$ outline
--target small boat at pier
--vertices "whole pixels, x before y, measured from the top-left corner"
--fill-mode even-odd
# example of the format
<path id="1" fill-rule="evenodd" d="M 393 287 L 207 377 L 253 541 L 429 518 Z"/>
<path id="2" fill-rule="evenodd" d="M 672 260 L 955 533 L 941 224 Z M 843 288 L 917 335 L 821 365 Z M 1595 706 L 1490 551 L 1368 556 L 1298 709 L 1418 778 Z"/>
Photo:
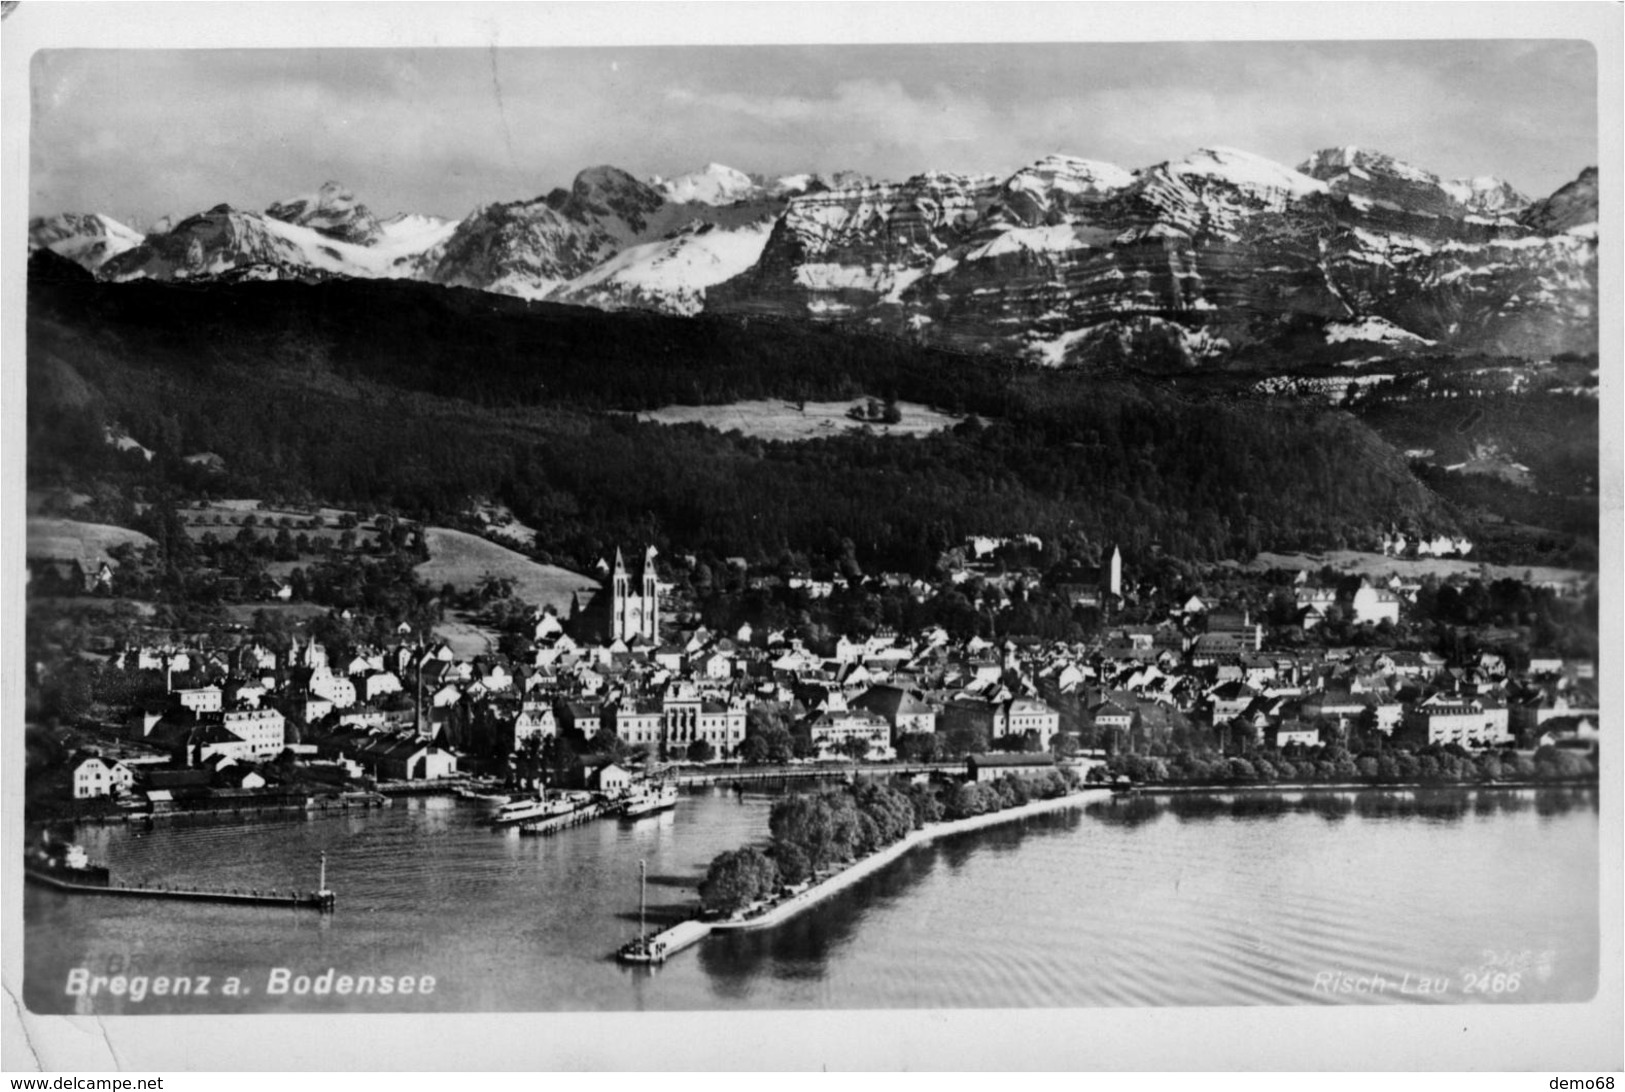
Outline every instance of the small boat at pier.
<path id="1" fill-rule="evenodd" d="M 77 844 L 64 841 L 47 834 L 41 840 L 40 844 L 25 855 L 24 864 L 25 872 L 30 875 L 56 881 L 61 884 L 85 887 L 105 887 L 109 885 L 110 873 L 108 867 L 91 864 L 85 850 Z"/>
<path id="2" fill-rule="evenodd" d="M 673 782 L 666 782 L 657 786 L 646 783 L 633 790 L 622 805 L 621 812 L 623 817 L 631 819 L 640 818 L 675 806 L 678 799 L 678 788 Z"/>
<path id="3" fill-rule="evenodd" d="M 667 954 L 667 946 L 647 931 L 646 918 L 647 865 L 645 860 L 640 860 L 640 902 L 639 931 L 637 937 L 623 945 L 617 952 L 617 958 L 623 962 L 645 964 L 663 963 Z"/>
<path id="4" fill-rule="evenodd" d="M 550 798 L 545 796 L 519 798 L 500 805 L 487 821 L 492 826 L 505 826 L 552 818 L 575 810 L 576 804 L 568 799 Z"/>

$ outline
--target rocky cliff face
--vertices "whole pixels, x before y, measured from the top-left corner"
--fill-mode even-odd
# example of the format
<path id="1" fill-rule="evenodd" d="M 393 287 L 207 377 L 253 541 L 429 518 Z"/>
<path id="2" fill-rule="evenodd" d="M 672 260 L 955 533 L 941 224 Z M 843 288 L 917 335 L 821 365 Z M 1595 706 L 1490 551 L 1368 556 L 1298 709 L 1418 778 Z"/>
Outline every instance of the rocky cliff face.
<path id="1" fill-rule="evenodd" d="M 1595 236 L 1598 215 L 1597 169 L 1589 166 L 1573 181 L 1560 188 L 1550 196 L 1527 207 L 1518 216 L 1519 223 L 1530 230 L 1543 235 L 1552 235 L 1568 232 Z"/>
<path id="2" fill-rule="evenodd" d="M 1312 340 L 1357 351 L 1427 342 L 1523 354 L 1595 345 L 1595 244 L 1578 236 L 1536 235 L 1511 215 L 1527 202 L 1494 178 L 1450 182 L 1377 153 L 1345 148 L 1319 152 L 1296 170 L 1235 149 L 1211 148 L 1139 171 L 1065 157 L 1043 159 L 1000 183 L 925 175 L 901 186 L 849 187 L 792 199 L 755 269 L 709 292 L 708 308 L 831 317 L 970 350 L 1018 351 L 1047 364 L 1112 361 L 1153 353 L 1169 366 L 1221 360 L 1253 348 Z M 1542 222 L 1578 220 L 1577 197 Z"/>

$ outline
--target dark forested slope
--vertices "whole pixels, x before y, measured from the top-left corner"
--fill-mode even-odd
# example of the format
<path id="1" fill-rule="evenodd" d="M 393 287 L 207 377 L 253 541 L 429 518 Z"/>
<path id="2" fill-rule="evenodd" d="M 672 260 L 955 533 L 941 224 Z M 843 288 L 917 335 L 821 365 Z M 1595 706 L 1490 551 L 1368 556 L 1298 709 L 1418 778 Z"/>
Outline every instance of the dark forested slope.
<path id="1" fill-rule="evenodd" d="M 849 538 L 867 564 L 924 571 L 943 548 L 971 533 L 1022 532 L 1204 559 L 1275 548 L 1361 545 L 1390 523 L 1452 531 L 1452 513 L 1414 478 L 1396 452 L 1348 415 L 1260 401 L 1188 399 L 1134 378 L 1047 372 L 793 323 L 597 313 L 409 283 L 178 285 L 95 283 L 46 260 L 31 267 L 29 343 L 29 472 L 31 487 L 67 486 L 128 502 L 162 492 L 318 499 L 443 520 L 480 494 L 504 501 L 539 531 L 538 548 L 564 563 L 587 564 L 612 541 L 652 541 L 664 548 L 772 559 L 784 550 L 833 553 Z M 798 443 L 767 442 L 693 426 L 656 426 L 616 412 L 678 402 L 847 397 L 885 394 L 974 415 L 953 430 L 915 439 L 855 434 Z M 157 453 L 151 463 L 100 442 L 111 422 Z M 180 461 L 201 450 L 224 458 L 224 476 Z"/>

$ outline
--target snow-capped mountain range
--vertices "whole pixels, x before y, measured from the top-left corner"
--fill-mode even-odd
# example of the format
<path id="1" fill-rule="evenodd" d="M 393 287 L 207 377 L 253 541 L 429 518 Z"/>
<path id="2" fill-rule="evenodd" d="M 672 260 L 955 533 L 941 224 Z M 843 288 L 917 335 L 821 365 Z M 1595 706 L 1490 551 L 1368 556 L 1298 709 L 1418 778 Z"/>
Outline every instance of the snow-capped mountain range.
<path id="1" fill-rule="evenodd" d="M 678 178 L 641 180 L 607 165 L 582 171 L 568 190 L 480 207 L 458 222 L 408 213 L 381 220 L 336 182 L 256 212 L 221 205 L 143 234 L 98 214 L 66 214 L 32 221 L 30 247 L 48 247 L 108 280 L 406 278 L 593 307 L 771 314 L 833 320 L 971 350 L 1014 351 L 1048 364 L 1113 359 L 1148 348 L 1190 364 L 1264 345 L 1437 345 L 1523 353 L 1596 348 L 1596 169 L 1534 203 L 1498 178 L 1447 180 L 1378 152 L 1350 147 L 1321 149 L 1293 168 L 1239 150 L 1212 146 L 1175 160 L 1135 170 L 1072 156 L 1050 155 L 1005 177 L 925 173 L 897 183 L 850 175 L 762 178 L 717 164 Z"/>

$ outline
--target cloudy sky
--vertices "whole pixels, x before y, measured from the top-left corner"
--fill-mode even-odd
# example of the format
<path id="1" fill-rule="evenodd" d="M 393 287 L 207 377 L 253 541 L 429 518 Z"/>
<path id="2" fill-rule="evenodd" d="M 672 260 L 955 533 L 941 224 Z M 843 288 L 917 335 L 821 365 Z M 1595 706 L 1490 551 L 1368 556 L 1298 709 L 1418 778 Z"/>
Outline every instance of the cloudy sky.
<path id="1" fill-rule="evenodd" d="M 1532 196 L 1547 194 L 1596 161 L 1596 54 L 1582 41 L 1484 41 L 1001 45 L 642 47 L 552 49 L 43 50 L 32 61 L 31 212 L 102 211 L 142 229 L 164 214 L 187 214 L 224 202 L 253 209 L 339 179 L 380 215 L 416 210 L 455 218 L 488 201 L 535 197 L 569 181 L 582 167 L 609 162 L 641 176 L 681 174 L 713 161 L 768 174 L 849 169 L 889 179 L 929 170 L 1009 172 L 1049 152 L 1064 152 L 1141 168 L 1213 144 L 1235 146 L 1293 165 L 1318 148 L 1346 144 L 1372 147 L 1448 177 L 1497 174 Z"/>

